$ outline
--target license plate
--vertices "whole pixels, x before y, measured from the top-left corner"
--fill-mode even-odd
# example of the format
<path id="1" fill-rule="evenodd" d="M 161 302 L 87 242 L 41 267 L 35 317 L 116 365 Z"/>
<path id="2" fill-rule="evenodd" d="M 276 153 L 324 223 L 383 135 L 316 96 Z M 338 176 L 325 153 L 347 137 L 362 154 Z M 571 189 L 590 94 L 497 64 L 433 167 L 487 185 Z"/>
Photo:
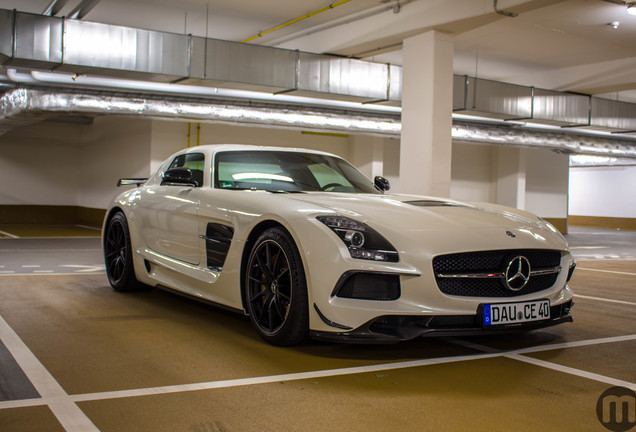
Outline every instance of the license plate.
<path id="1" fill-rule="evenodd" d="M 549 300 L 534 301 L 518 303 L 493 304 L 483 305 L 483 322 L 485 326 L 522 323 L 550 319 L 550 304 Z"/>

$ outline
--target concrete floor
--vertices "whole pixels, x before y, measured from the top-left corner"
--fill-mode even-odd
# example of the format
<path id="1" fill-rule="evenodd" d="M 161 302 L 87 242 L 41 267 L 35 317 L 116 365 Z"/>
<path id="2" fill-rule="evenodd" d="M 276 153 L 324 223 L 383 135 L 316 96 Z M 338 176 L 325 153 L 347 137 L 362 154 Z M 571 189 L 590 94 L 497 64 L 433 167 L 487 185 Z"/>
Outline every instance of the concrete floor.
<path id="1" fill-rule="evenodd" d="M 636 390 L 636 282 L 636 260 L 580 260 L 571 285 L 576 293 L 575 322 L 520 335 L 420 340 L 391 346 L 342 345 L 312 342 L 296 348 L 276 348 L 261 342 L 246 318 L 158 290 L 127 294 L 111 291 L 104 274 L 71 274 L 61 266 L 58 274 L 35 274 L 27 268 L 0 277 L 0 431 L 173 431 L 196 432 L 267 431 L 453 431 L 457 430 L 574 431 L 606 431 L 596 417 L 596 400 L 606 389 L 618 385 Z M 37 243 L 10 244 L 0 239 L 0 266 L 15 252 L 15 263 L 26 260 L 49 270 L 46 254 L 37 254 Z M 68 265 L 78 265 L 74 259 L 95 253 L 95 246 L 87 239 L 85 254 L 78 253 L 81 238 L 49 245 L 52 255 L 63 256 Z M 583 246 L 604 246 L 591 241 Z"/>
<path id="2" fill-rule="evenodd" d="M 572 252 L 577 260 L 604 259 L 636 259 L 636 231 L 617 230 L 585 227 L 570 227 L 566 238 L 570 246 Z"/>

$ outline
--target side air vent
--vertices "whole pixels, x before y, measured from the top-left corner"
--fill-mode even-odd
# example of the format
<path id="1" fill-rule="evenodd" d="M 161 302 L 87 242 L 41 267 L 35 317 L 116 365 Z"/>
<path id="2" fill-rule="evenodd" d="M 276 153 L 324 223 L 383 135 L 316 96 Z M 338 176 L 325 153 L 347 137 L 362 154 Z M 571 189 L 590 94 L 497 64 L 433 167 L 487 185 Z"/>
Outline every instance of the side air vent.
<path id="1" fill-rule="evenodd" d="M 229 250 L 234 231 L 233 227 L 215 223 L 208 223 L 206 231 L 206 236 L 200 236 L 206 240 L 207 267 L 211 270 L 220 271 L 224 264 L 227 254 Z"/>

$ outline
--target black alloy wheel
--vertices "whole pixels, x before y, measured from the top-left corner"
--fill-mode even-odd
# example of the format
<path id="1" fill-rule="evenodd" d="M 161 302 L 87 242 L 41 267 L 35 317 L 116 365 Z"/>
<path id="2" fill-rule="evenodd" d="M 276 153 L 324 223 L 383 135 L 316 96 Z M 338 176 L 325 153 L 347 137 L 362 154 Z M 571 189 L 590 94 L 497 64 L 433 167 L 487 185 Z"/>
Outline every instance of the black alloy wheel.
<path id="1" fill-rule="evenodd" d="M 308 334 L 308 307 L 306 282 L 301 258 L 293 241 L 287 232 L 280 228 L 270 228 L 261 234 L 251 250 L 244 280 L 245 296 L 249 315 L 253 324 L 262 338 L 272 344 L 282 346 L 296 345 L 304 340 Z"/>
<path id="2" fill-rule="evenodd" d="M 123 213 L 118 212 L 110 220 L 106 228 L 106 232 L 104 236 L 104 250 L 106 270 L 110 285 L 117 291 L 134 291 L 144 288 L 144 285 L 137 281 L 134 270 L 132 259 L 132 251 L 128 226 L 126 218 Z"/>

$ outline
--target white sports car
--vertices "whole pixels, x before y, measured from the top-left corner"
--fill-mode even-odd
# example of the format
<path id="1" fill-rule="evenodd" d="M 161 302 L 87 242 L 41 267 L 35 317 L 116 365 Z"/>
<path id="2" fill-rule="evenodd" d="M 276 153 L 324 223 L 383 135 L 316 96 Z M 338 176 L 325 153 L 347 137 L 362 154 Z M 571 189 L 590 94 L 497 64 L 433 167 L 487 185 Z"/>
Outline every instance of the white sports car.
<path id="1" fill-rule="evenodd" d="M 296 345 L 308 337 L 353 342 L 391 342 L 431 335 L 452 335 L 534 329 L 571 321 L 572 292 L 567 285 L 575 265 L 564 238 L 547 222 L 529 213 L 490 204 L 469 204 L 431 197 L 387 194 L 388 181 L 378 176 L 373 183 L 342 158 L 318 151 L 238 145 L 219 145 L 190 148 L 174 154 L 148 179 L 121 179 L 120 184 L 136 183 L 139 187 L 120 194 L 108 208 L 103 227 L 103 244 L 108 278 L 114 290 L 129 291 L 150 286 L 166 288 L 248 314 L 259 335 L 270 344 Z"/>

